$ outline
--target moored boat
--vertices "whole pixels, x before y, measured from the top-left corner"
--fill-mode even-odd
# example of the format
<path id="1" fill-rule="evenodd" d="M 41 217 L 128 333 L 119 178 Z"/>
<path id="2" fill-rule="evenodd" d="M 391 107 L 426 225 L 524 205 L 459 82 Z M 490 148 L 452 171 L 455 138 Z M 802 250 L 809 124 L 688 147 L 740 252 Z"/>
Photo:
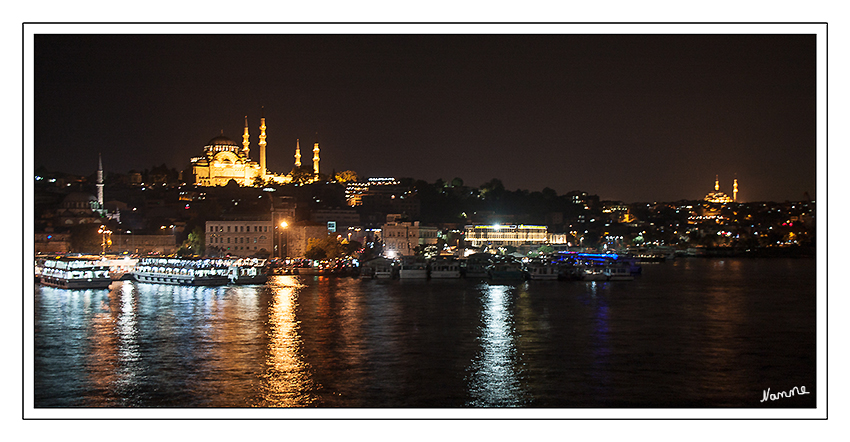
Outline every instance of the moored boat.
<path id="1" fill-rule="evenodd" d="M 457 260 L 453 259 L 437 259 L 431 263 L 430 276 L 431 279 L 457 279 L 461 277 L 460 266 Z"/>
<path id="2" fill-rule="evenodd" d="M 488 277 L 488 268 L 492 261 L 492 255 L 485 253 L 478 253 L 468 256 L 461 264 L 461 274 L 467 278 L 483 278 Z"/>
<path id="3" fill-rule="evenodd" d="M 423 261 L 411 258 L 405 258 L 402 263 L 399 273 L 399 279 L 427 279 L 428 276 L 427 263 Z"/>
<path id="4" fill-rule="evenodd" d="M 586 281 L 618 281 L 635 280 L 634 276 L 631 272 L 629 264 L 622 263 L 620 264 L 592 265 L 584 266 L 582 279 Z"/>
<path id="5" fill-rule="evenodd" d="M 268 278 L 266 271 L 266 260 L 257 258 L 243 258 L 231 262 L 228 268 L 228 277 L 231 283 L 243 285 L 264 284 Z"/>
<path id="6" fill-rule="evenodd" d="M 221 259 L 162 258 L 142 258 L 133 271 L 133 276 L 137 281 L 145 283 L 180 285 L 205 286 L 224 285 L 229 283 L 229 261 Z"/>
<path id="7" fill-rule="evenodd" d="M 559 267 L 555 264 L 551 262 L 543 260 L 533 260 L 526 266 L 529 277 L 532 280 L 557 280 L 559 277 Z"/>
<path id="8" fill-rule="evenodd" d="M 40 271 L 39 282 L 43 285 L 68 289 L 79 289 L 108 288 L 112 281 L 109 274 L 110 268 L 109 263 L 105 260 L 97 258 L 56 258 L 54 259 L 44 259 L 40 264 Z"/>
<path id="9" fill-rule="evenodd" d="M 488 276 L 492 279 L 521 280 L 524 279 L 526 274 L 521 262 L 511 259 L 502 258 L 495 261 L 488 267 Z"/>
<path id="10" fill-rule="evenodd" d="M 360 277 L 366 279 L 392 279 L 394 271 L 394 261 L 383 257 L 380 257 L 361 263 L 361 270 Z"/>

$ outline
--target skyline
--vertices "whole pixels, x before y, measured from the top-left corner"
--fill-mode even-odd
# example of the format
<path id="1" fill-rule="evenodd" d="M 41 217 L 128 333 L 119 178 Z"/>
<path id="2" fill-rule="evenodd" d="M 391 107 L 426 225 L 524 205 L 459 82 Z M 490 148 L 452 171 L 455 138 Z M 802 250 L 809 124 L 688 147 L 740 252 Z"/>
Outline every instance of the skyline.
<path id="1" fill-rule="evenodd" d="M 97 154 L 102 151 L 105 171 L 121 173 L 161 165 L 182 170 L 210 139 L 221 133 L 240 143 L 246 114 L 251 136 L 251 158 L 257 161 L 260 108 L 264 107 L 268 139 L 267 161 L 270 172 L 287 173 L 292 167 L 297 138 L 303 150 L 320 141 L 323 173 L 353 169 L 361 177 L 388 176 L 450 181 L 457 176 L 475 188 L 495 177 L 502 180 L 507 190 L 552 188 L 561 194 L 577 190 L 624 202 L 700 199 L 713 189 L 715 176 L 720 176 L 720 190 L 731 195 L 733 178 L 738 177 L 740 202 L 798 200 L 816 193 L 816 86 L 815 35 L 169 35 L 35 35 L 34 166 L 89 176 L 97 170 Z M 74 158 L 61 158 L 69 149 L 75 152 Z"/>

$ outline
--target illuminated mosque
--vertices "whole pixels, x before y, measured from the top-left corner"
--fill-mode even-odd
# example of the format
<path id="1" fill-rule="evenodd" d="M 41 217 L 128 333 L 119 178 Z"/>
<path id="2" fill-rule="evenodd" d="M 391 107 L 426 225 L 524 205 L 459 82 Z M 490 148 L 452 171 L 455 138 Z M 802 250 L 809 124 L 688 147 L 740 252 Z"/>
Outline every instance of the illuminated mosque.
<path id="1" fill-rule="evenodd" d="M 242 186 L 251 186 L 264 185 L 268 183 L 283 184 L 291 183 L 295 172 L 301 168 L 301 157 L 299 140 L 296 140 L 295 162 L 293 170 L 288 174 L 275 174 L 268 171 L 266 165 L 266 131 L 265 118 L 261 116 L 259 140 L 259 162 L 251 160 L 248 120 L 246 115 L 242 147 L 222 133 L 209 141 L 204 147 L 204 154 L 191 159 L 193 173 L 195 177 L 195 184 L 199 186 L 225 186 L 232 180 Z M 316 180 L 319 173 L 319 143 L 315 142 L 313 150 L 313 176 L 312 180 Z"/>
<path id="2" fill-rule="evenodd" d="M 737 202 L 737 198 L 738 188 L 737 178 L 734 179 L 733 188 L 733 197 L 730 197 L 724 193 L 719 191 L 719 179 L 716 175 L 715 188 L 716 189 L 705 196 L 704 200 L 711 203 L 725 204 L 726 203 Z"/>

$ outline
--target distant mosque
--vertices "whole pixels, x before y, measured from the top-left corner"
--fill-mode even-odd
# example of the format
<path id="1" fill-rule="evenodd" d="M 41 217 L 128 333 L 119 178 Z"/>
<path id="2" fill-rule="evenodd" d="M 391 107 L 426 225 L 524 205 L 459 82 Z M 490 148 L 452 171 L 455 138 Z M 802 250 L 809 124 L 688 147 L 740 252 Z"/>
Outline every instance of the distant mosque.
<path id="1" fill-rule="evenodd" d="M 730 198 L 726 193 L 720 192 L 719 187 L 719 178 L 720 177 L 716 176 L 715 186 L 715 190 L 711 192 L 705 196 L 704 200 L 711 203 L 725 204 L 726 203 L 737 202 L 738 185 L 737 178 L 734 179 L 733 186 L 733 197 Z"/>
<path id="2" fill-rule="evenodd" d="M 264 115 L 261 117 L 259 129 L 259 163 L 250 159 L 250 146 L 248 120 L 246 115 L 242 147 L 222 133 L 209 141 L 204 147 L 204 154 L 191 159 L 193 173 L 195 177 L 195 185 L 202 186 L 225 186 L 232 180 L 243 186 L 251 186 L 264 185 L 268 183 L 285 184 L 293 182 L 295 174 L 301 170 L 301 163 L 300 142 L 296 139 L 295 161 L 293 170 L 288 174 L 275 174 L 268 171 L 266 165 L 266 127 Z M 308 182 L 317 180 L 319 172 L 320 152 L 319 143 L 315 142 L 313 150 L 313 175 Z"/>

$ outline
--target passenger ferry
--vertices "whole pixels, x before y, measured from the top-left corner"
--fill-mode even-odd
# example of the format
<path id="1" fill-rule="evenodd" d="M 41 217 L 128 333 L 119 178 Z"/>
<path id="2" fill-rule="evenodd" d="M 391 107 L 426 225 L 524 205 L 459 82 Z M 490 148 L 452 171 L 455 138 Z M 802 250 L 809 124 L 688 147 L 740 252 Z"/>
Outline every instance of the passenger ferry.
<path id="1" fill-rule="evenodd" d="M 477 253 L 469 256 L 461 266 L 461 273 L 468 278 L 483 278 L 488 277 L 488 268 L 492 261 L 492 255 L 485 253 Z"/>
<path id="2" fill-rule="evenodd" d="M 521 263 L 517 261 L 508 259 L 499 259 L 488 267 L 488 276 L 492 279 L 502 279 L 521 280 L 525 278 L 525 271 Z"/>
<path id="3" fill-rule="evenodd" d="M 164 258 L 142 258 L 138 263 L 133 271 L 133 276 L 137 281 L 145 283 L 204 286 L 229 284 L 229 260 L 217 259 Z"/>
<path id="4" fill-rule="evenodd" d="M 410 259 L 404 259 L 399 272 L 399 279 L 427 279 L 428 275 L 427 263 L 418 260 Z"/>
<path id="5" fill-rule="evenodd" d="M 43 285 L 68 289 L 79 289 L 108 288 L 112 280 L 110 276 L 110 264 L 106 259 L 83 257 L 78 258 L 63 257 L 59 258 L 41 260 L 35 264 L 39 282 Z"/>
<path id="6" fill-rule="evenodd" d="M 461 277 L 460 266 L 457 260 L 451 259 L 439 259 L 431 262 L 430 277 L 432 279 L 458 279 Z"/>
<path id="7" fill-rule="evenodd" d="M 266 260 L 257 258 L 242 258 L 230 262 L 228 269 L 228 277 L 231 283 L 243 285 L 259 284 L 263 284 L 267 281 L 268 277 L 266 273 Z"/>
<path id="8" fill-rule="evenodd" d="M 527 265 L 527 269 L 530 279 L 535 280 L 557 280 L 559 277 L 559 267 L 554 263 L 542 260 L 533 260 Z"/>
<path id="9" fill-rule="evenodd" d="M 635 278 L 631 272 L 628 264 L 610 264 L 606 265 L 595 265 L 585 266 L 583 269 L 584 273 L 582 279 L 586 281 L 617 281 L 634 280 Z"/>

